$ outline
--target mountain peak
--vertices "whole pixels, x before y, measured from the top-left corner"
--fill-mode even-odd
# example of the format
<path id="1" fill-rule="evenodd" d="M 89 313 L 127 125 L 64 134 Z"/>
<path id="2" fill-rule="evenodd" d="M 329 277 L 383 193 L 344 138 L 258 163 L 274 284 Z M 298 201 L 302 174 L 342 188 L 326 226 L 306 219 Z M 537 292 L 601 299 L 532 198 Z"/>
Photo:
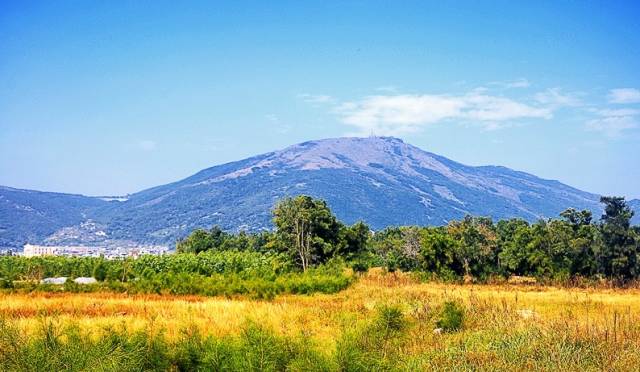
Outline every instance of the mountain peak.
<path id="1" fill-rule="evenodd" d="M 309 141 L 236 162 L 212 167 L 182 181 L 137 193 L 111 213 L 114 226 L 131 226 L 136 235 L 142 235 L 156 242 L 179 238 L 195 227 L 218 225 L 230 230 L 270 228 L 271 209 L 276 201 L 286 195 L 306 194 L 326 200 L 340 219 L 347 223 L 363 220 L 376 229 L 391 225 L 421 224 L 426 225 L 439 225 L 468 214 L 490 216 L 494 218 L 520 217 L 532 221 L 546 217 L 554 217 L 568 206 L 598 210 L 598 196 L 527 174 L 500 167 L 470 167 L 423 150 L 394 137 L 344 137 Z"/>
<path id="2" fill-rule="evenodd" d="M 55 208 L 65 212 L 59 217 L 55 215 L 56 224 L 37 223 L 38 232 L 30 242 L 44 241 L 62 228 L 90 219 L 101 225 L 110 239 L 169 244 L 196 228 L 218 225 L 227 230 L 257 230 L 271 228 L 271 208 L 281 197 L 305 194 L 326 200 L 339 218 L 348 224 L 362 219 L 376 230 L 391 225 L 440 225 L 468 214 L 492 217 L 496 219 L 519 217 L 530 221 L 556 216 L 565 208 L 590 209 L 597 215 L 601 213 L 598 195 L 581 191 L 556 181 L 544 180 L 529 174 L 497 166 L 467 166 L 421 149 L 394 137 L 342 137 L 303 142 L 280 150 L 209 168 L 183 180 L 141 191 L 130 196 L 126 201 L 108 202 L 94 198 L 72 198 L 68 195 L 55 196 L 44 193 L 35 195 L 0 188 L 0 222 L 15 231 L 32 215 L 51 217 L 51 201 L 56 201 Z M 17 238 L 12 237 L 4 242 L 14 244 Z"/>
<path id="3" fill-rule="evenodd" d="M 309 150 L 313 148 L 319 148 L 325 151 L 347 151 L 348 153 L 349 148 L 359 148 L 357 149 L 369 148 L 372 150 L 380 150 L 390 146 L 399 146 L 406 145 L 401 139 L 394 137 L 379 137 L 371 136 L 369 137 L 342 137 L 321 139 L 308 141 L 293 145 L 276 152 L 300 151 Z"/>
<path id="4" fill-rule="evenodd" d="M 226 166 L 224 174 L 217 167 L 211 168 L 207 179 L 202 179 L 202 175 L 196 178 L 198 183 L 213 183 L 247 176 L 256 172 L 268 170 L 273 175 L 286 171 L 297 170 L 303 171 L 335 169 L 342 169 L 357 172 L 366 172 L 376 174 L 387 179 L 394 179 L 398 173 L 411 177 L 428 179 L 420 170 L 430 170 L 463 184 L 473 182 L 458 171 L 468 167 L 431 153 L 426 152 L 395 137 L 343 137 L 309 141 L 290 146 L 284 149 L 257 157 L 254 161 L 245 163 L 243 167 L 230 169 Z"/>

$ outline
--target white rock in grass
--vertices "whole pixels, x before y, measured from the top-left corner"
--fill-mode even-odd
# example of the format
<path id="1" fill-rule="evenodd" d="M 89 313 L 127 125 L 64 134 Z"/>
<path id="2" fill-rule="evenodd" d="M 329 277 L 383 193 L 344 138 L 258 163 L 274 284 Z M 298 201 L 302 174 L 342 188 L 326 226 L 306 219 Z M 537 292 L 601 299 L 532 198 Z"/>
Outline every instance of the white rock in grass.
<path id="1" fill-rule="evenodd" d="M 91 277 L 79 277 L 75 279 L 74 278 L 74 282 L 78 284 L 92 284 L 97 283 L 97 280 L 95 278 Z"/>
<path id="2" fill-rule="evenodd" d="M 433 334 L 440 335 L 438 334 L 442 334 L 443 330 L 443 328 L 436 328 L 433 330 Z"/>
<path id="3" fill-rule="evenodd" d="M 535 315 L 536 315 L 534 311 L 529 309 L 521 309 L 516 311 L 519 316 L 524 319 L 529 319 L 535 317 Z"/>
<path id="4" fill-rule="evenodd" d="M 62 285 L 66 283 L 67 279 L 67 277 L 52 277 L 50 278 L 45 278 L 40 282 L 43 284 L 49 284 Z"/>

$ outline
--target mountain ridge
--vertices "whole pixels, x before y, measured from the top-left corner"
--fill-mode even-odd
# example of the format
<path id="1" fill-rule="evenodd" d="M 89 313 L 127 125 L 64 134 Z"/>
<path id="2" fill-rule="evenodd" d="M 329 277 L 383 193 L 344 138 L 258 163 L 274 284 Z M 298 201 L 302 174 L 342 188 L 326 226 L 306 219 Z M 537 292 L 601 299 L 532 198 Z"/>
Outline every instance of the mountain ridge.
<path id="1" fill-rule="evenodd" d="M 469 166 L 418 148 L 394 137 L 341 137 L 299 143 L 283 149 L 204 169 L 184 179 L 131 194 L 123 201 L 107 201 L 79 195 L 62 194 L 76 199 L 68 219 L 56 220 L 56 214 L 49 210 L 52 222 L 48 228 L 39 227 L 36 233 L 27 234 L 29 241 L 45 241 L 70 222 L 73 226 L 82 226 L 82 222 L 93 221 L 104 228 L 105 239 L 136 242 L 169 244 L 198 227 L 209 227 L 217 224 L 228 230 L 245 230 L 254 231 L 271 228 L 271 208 L 278 199 L 286 195 L 307 194 L 325 199 L 340 219 L 347 223 L 363 220 L 376 229 L 391 225 L 439 225 L 468 214 L 489 216 L 495 219 L 519 217 L 530 221 L 557 216 L 559 212 L 569 207 L 592 210 L 597 218 L 600 212 L 599 195 L 583 191 L 554 180 L 543 179 L 531 174 L 501 166 Z M 10 212 L 5 204 L 9 200 L 4 189 L 0 189 L 0 245 L 5 244 Z M 73 237 L 74 230 L 67 229 L 66 238 Z M 631 204 L 640 208 L 640 201 L 632 200 Z M 79 227 L 76 235 L 84 235 Z M 19 226 L 20 232 L 30 229 Z"/>

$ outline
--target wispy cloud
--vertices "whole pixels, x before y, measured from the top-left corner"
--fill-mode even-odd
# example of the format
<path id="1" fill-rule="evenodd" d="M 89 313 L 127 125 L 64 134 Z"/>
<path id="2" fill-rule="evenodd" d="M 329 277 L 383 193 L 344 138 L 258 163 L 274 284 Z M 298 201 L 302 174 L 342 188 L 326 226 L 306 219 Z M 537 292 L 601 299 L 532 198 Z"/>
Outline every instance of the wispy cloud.
<path id="1" fill-rule="evenodd" d="M 137 145 L 140 149 L 146 151 L 152 151 L 156 149 L 157 148 L 157 144 L 155 141 L 151 140 L 140 140 Z"/>
<path id="2" fill-rule="evenodd" d="M 588 130 L 600 132 L 610 138 L 617 138 L 622 136 L 625 131 L 639 127 L 639 122 L 637 117 L 640 113 L 640 110 L 630 109 L 602 109 L 600 110 L 593 110 L 591 111 L 597 115 L 597 117 L 587 122 L 586 126 Z"/>
<path id="3" fill-rule="evenodd" d="M 635 117 L 623 116 L 612 116 L 610 117 L 604 117 L 591 120 L 587 123 L 587 129 L 600 132 L 611 138 L 615 138 L 620 137 L 623 131 L 636 128 L 638 127 L 638 122 Z"/>
<path id="4" fill-rule="evenodd" d="M 563 92 L 561 88 L 550 88 L 544 91 L 536 93 L 534 96 L 534 99 L 541 104 L 545 105 L 548 107 L 558 108 L 561 107 L 571 107 L 580 106 L 582 103 L 578 96 L 578 94 L 574 93 L 567 93 Z"/>
<path id="5" fill-rule="evenodd" d="M 626 108 L 628 109 L 601 109 L 591 110 L 591 112 L 595 113 L 601 116 L 615 116 L 619 117 L 626 116 L 633 116 L 640 115 L 640 110 L 636 109 L 630 109 Z"/>
<path id="6" fill-rule="evenodd" d="M 461 117 L 472 120 L 485 121 L 505 121 L 524 118 L 537 118 L 550 119 L 552 116 L 552 111 L 545 107 L 536 107 L 521 103 L 509 98 L 480 94 L 473 94 L 461 97 L 466 108 Z"/>
<path id="7" fill-rule="evenodd" d="M 530 86 L 531 85 L 529 81 L 528 80 L 524 78 L 520 78 L 511 82 L 506 83 L 506 87 L 511 88 L 526 88 Z"/>
<path id="8" fill-rule="evenodd" d="M 390 85 L 388 86 L 381 86 L 376 88 L 375 90 L 377 91 L 389 93 L 396 93 L 398 92 L 398 88 L 394 86 Z"/>
<path id="9" fill-rule="evenodd" d="M 492 82 L 455 94 L 403 94 L 394 88 L 386 87 L 376 89 L 376 94 L 348 101 L 342 101 L 331 96 L 307 94 L 298 96 L 308 103 L 325 105 L 342 123 L 356 129 L 348 134 L 398 135 L 420 131 L 432 125 L 444 122 L 475 125 L 489 131 L 524 125 L 532 119 L 545 120 L 553 119 L 560 109 L 571 110 L 564 113 L 582 119 L 586 130 L 601 133 L 604 138 L 613 138 L 622 136 L 626 131 L 640 127 L 640 109 L 627 107 L 621 108 L 616 104 L 640 102 L 640 91 L 632 88 L 611 89 L 606 97 L 601 96 L 597 99 L 583 92 L 571 92 L 558 87 L 550 88 L 534 92 L 528 90 L 510 91 L 509 88 L 527 88 L 532 84 L 526 79 L 522 78 L 511 81 Z"/>
<path id="10" fill-rule="evenodd" d="M 379 134 L 393 134 L 413 132 L 426 124 L 434 123 L 459 114 L 462 108 L 461 102 L 453 98 L 444 96 L 414 95 L 399 95 L 385 96 L 381 95 L 367 97 L 359 101 L 347 102 L 338 107 L 336 111 L 341 117 L 343 123 L 354 126 L 364 133 L 375 132 Z"/>
<path id="11" fill-rule="evenodd" d="M 474 121 L 485 125 L 487 129 L 497 129 L 501 122 L 518 119 L 529 118 L 540 118 L 547 119 L 552 116 L 551 110 L 543 107 L 535 107 L 504 97 L 485 94 L 481 91 L 473 91 L 467 94 L 455 96 L 451 95 L 379 95 L 366 97 L 360 100 L 343 103 L 335 109 L 343 123 L 356 127 L 362 133 L 374 133 L 382 135 L 394 135 L 418 131 L 425 126 L 447 120 L 456 119 Z"/>
<path id="12" fill-rule="evenodd" d="M 324 95 L 320 94 L 321 95 L 308 94 L 304 93 L 306 94 L 302 94 L 298 95 L 299 98 L 308 103 L 319 104 L 326 103 L 330 103 L 334 102 L 334 98 L 328 95 Z"/>
<path id="13" fill-rule="evenodd" d="M 274 125 L 273 128 L 275 131 L 281 134 L 287 134 L 294 128 L 290 125 L 282 122 L 279 117 L 273 114 L 265 114 L 265 119 L 270 123 Z"/>
<path id="14" fill-rule="evenodd" d="M 608 97 L 610 103 L 621 104 L 640 103 L 640 90 L 633 88 L 619 88 L 610 90 Z"/>
<path id="15" fill-rule="evenodd" d="M 508 89 L 521 88 L 527 88 L 531 86 L 531 84 L 528 79 L 524 78 L 519 78 L 519 79 L 508 81 L 500 81 L 489 83 L 489 85 L 491 85 L 499 87 Z"/>

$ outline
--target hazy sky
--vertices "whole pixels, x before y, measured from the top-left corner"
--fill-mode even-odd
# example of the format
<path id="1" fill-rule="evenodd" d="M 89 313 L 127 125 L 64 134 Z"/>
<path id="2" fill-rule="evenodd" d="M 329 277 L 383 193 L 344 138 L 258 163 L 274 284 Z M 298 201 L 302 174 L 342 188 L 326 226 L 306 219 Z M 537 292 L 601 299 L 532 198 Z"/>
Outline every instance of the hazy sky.
<path id="1" fill-rule="evenodd" d="M 470 165 L 501 164 L 598 193 L 640 198 L 640 6 L 632 2 L 532 1 L 525 7 L 523 1 L 449 2 L 337 2 L 224 2 L 96 1 L 0 1 L 0 184 L 14 187 L 99 195 L 125 194 L 183 178 L 203 168 L 288 146 L 305 140 L 348 135 L 394 135 L 424 149 Z"/>

